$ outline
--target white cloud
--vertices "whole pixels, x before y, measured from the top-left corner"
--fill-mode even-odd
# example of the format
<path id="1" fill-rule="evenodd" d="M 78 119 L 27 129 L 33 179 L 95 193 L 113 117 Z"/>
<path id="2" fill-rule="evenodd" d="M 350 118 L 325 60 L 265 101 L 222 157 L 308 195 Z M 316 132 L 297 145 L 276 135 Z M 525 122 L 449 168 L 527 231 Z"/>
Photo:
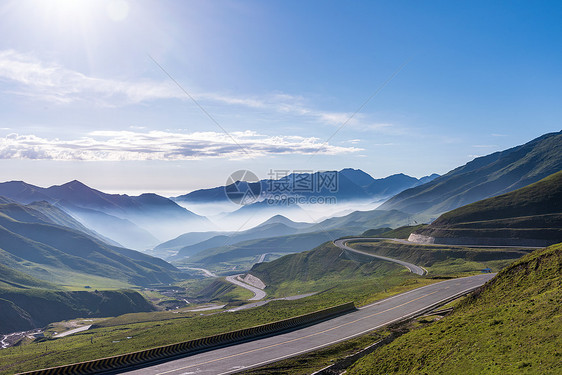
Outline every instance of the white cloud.
<path id="1" fill-rule="evenodd" d="M 159 81 L 149 80 L 130 81 L 89 76 L 54 63 L 45 63 L 30 55 L 11 50 L 2 50 L 0 54 L 0 80 L 11 82 L 13 87 L 3 92 L 26 96 L 39 100 L 65 104 L 80 102 L 94 103 L 100 106 L 110 107 L 137 104 L 158 100 L 191 100 L 168 78 Z M 348 122 L 347 125 L 366 130 L 385 132 L 394 125 L 388 124 L 365 124 L 360 114 L 356 114 L 352 120 L 352 112 L 323 111 L 311 108 L 303 97 L 279 93 L 256 97 L 245 97 L 205 92 L 191 92 L 191 88 L 186 88 L 190 95 L 198 101 L 220 103 L 232 106 L 239 106 L 285 114 L 330 125 L 340 125 Z"/>
<path id="2" fill-rule="evenodd" d="M 181 93 L 171 83 L 150 81 L 130 82 L 87 76 L 79 72 L 73 71 L 56 64 L 45 64 L 29 55 L 22 54 L 12 50 L 0 51 L 0 79 L 8 80 L 18 84 L 18 89 L 11 92 L 48 101 L 62 103 L 68 103 L 81 100 L 94 101 L 101 105 L 112 106 L 118 104 L 124 104 L 139 103 L 144 101 L 168 98 L 179 98 Z"/>
<path id="3" fill-rule="evenodd" d="M 232 138 L 226 134 L 213 132 L 178 133 L 159 131 L 140 132 L 128 131 L 95 131 L 82 138 L 70 140 L 47 139 L 32 135 L 20 135 L 13 133 L 0 140 L 0 159 L 28 159 L 106 161 L 145 160 L 197 160 L 211 158 L 239 159 L 279 154 L 315 154 L 334 155 L 358 152 L 361 148 L 330 145 L 322 145 L 321 139 L 296 136 L 266 136 L 252 131 L 236 132 L 232 133 Z"/>

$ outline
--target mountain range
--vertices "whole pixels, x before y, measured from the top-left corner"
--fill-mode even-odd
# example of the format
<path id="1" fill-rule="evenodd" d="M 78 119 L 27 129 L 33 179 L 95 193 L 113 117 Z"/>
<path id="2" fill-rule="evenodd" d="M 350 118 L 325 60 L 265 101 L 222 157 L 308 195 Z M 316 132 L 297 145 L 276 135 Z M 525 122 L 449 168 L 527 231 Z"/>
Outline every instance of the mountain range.
<path id="1" fill-rule="evenodd" d="M 398 174 L 379 179 L 375 179 L 362 170 L 347 168 L 340 171 L 332 171 L 309 173 L 292 173 L 277 179 L 266 179 L 251 183 L 244 183 L 234 186 L 234 184 L 207 189 L 200 189 L 187 194 L 175 197 L 174 201 L 189 203 L 216 203 L 229 201 L 226 192 L 238 189 L 249 189 L 262 192 L 262 197 L 266 198 L 278 195 L 310 197 L 334 197 L 339 202 L 358 200 L 368 200 L 373 201 L 386 199 L 401 191 L 430 181 L 438 177 L 437 173 L 419 179 L 402 174 Z"/>
<path id="2" fill-rule="evenodd" d="M 448 212 L 442 215 L 430 225 L 417 230 L 410 236 L 411 240 L 435 243 L 454 244 L 484 244 L 507 245 L 548 246 L 562 241 L 562 170 L 526 187 L 501 195 L 475 202 Z"/>
<path id="3" fill-rule="evenodd" d="M 133 250 L 111 245 L 92 235 L 69 215 L 46 202 L 24 205 L 14 202 L 0 204 L 0 264 L 37 279 L 62 285 L 70 285 L 73 281 L 87 283 L 89 279 L 109 284 L 117 282 L 121 285 L 143 285 L 169 283 L 181 277 L 181 272 L 171 265 L 162 260 Z M 46 216 L 45 211 L 51 214 Z"/>
<path id="4" fill-rule="evenodd" d="M 390 211 L 370 210 L 372 211 L 357 211 L 341 217 L 330 218 L 315 224 L 309 223 L 296 223 L 280 215 L 275 216 L 260 225 L 242 232 L 226 232 L 196 243 L 179 248 L 176 255 L 166 258 L 171 261 L 190 264 L 207 266 L 215 266 L 225 260 L 233 260 L 270 253 L 290 253 L 308 250 L 328 241 L 347 235 L 359 235 L 369 228 L 396 227 L 407 224 L 410 219 L 409 215 L 394 210 Z M 177 246 L 182 241 L 178 238 L 169 242 Z M 193 238 L 186 234 L 182 238 L 189 241 Z M 160 246 L 165 247 L 166 243 Z"/>
<path id="5" fill-rule="evenodd" d="M 44 201 L 61 208 L 78 219 L 86 226 L 126 247 L 138 249 L 147 249 L 163 241 L 185 232 L 189 229 L 198 228 L 207 230 L 212 228 L 212 224 L 204 217 L 198 215 L 178 205 L 170 199 L 154 194 L 143 194 L 139 196 L 133 196 L 114 194 L 108 194 L 89 187 L 78 181 L 74 180 L 65 184 L 42 188 L 19 181 L 0 183 L 0 195 L 17 202 L 23 204 L 39 201 Z"/>
<path id="6" fill-rule="evenodd" d="M 423 185 L 404 190 L 384 203 L 379 208 L 383 210 L 395 209 L 411 214 L 415 214 L 426 220 L 436 217 L 443 213 L 476 201 L 509 192 L 536 182 L 552 174 L 562 170 L 562 131 L 543 135 L 525 144 L 478 158 L 439 177 Z"/>

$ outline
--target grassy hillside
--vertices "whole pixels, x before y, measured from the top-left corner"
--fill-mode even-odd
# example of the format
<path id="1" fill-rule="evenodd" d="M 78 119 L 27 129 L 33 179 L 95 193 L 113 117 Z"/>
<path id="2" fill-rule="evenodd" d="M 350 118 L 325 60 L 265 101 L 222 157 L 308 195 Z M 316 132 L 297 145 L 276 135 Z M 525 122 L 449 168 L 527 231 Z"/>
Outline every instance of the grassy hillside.
<path id="1" fill-rule="evenodd" d="M 24 222 L 54 224 L 74 229 L 111 244 L 111 241 L 88 228 L 62 210 L 57 207 L 52 205 L 45 201 L 34 202 L 26 205 L 21 204 L 5 199 L 5 201 L 0 201 L 0 215 L 5 215 L 13 219 Z"/>
<path id="2" fill-rule="evenodd" d="M 53 284 L 49 283 L 45 281 L 34 278 L 22 272 L 13 269 L 2 264 L 0 264 L 0 288 L 17 288 L 24 289 L 36 287 L 39 288 L 54 289 L 59 288 Z"/>
<path id="3" fill-rule="evenodd" d="M 384 267 L 384 273 L 388 271 L 387 265 L 394 266 L 385 262 L 374 262 L 357 260 L 352 254 L 342 253 L 342 250 L 337 247 L 330 242 L 328 242 L 313 250 L 286 256 L 271 262 L 258 264 L 253 267 L 250 273 L 258 277 L 268 285 L 279 285 L 288 280 L 293 280 L 303 282 L 316 281 L 326 277 L 341 278 L 349 278 L 360 275 L 365 276 L 374 274 L 377 270 L 381 272 Z"/>
<path id="4" fill-rule="evenodd" d="M 388 232 L 392 230 L 392 228 L 388 227 L 384 227 L 380 228 L 370 229 L 361 234 L 362 237 L 376 237 L 386 232 Z"/>
<path id="5" fill-rule="evenodd" d="M 202 251 L 187 259 L 185 262 L 215 269 L 219 269 L 234 264 L 247 266 L 246 270 L 251 267 L 255 258 L 266 253 L 273 253 L 278 254 L 300 252 L 311 249 L 323 243 L 339 237 L 346 233 L 338 230 L 330 230 L 332 231 L 299 234 L 286 236 L 272 237 L 241 242 L 232 245 L 215 248 Z"/>
<path id="6" fill-rule="evenodd" d="M 385 228 L 371 229 L 366 231 L 361 235 L 364 237 L 395 238 L 400 239 L 407 239 L 410 234 L 426 226 L 425 224 L 420 224 L 413 226 L 404 226 L 394 229 L 389 228 Z"/>
<path id="7" fill-rule="evenodd" d="M 261 239 L 273 237 L 289 236 L 297 234 L 298 230 L 283 223 L 271 223 L 269 224 L 261 225 L 241 232 L 235 233 L 224 232 L 224 233 L 202 241 L 195 244 L 182 247 L 175 256 L 169 258 L 169 260 L 177 260 L 195 255 L 208 249 L 227 246 L 257 239 Z"/>
<path id="8" fill-rule="evenodd" d="M 483 269 L 488 267 L 494 271 L 498 271 L 515 260 L 529 253 L 533 249 L 477 248 L 473 248 L 458 246 L 407 244 L 389 241 L 379 241 L 373 240 L 373 242 L 364 242 L 350 243 L 350 246 L 356 249 L 380 255 L 403 260 L 426 268 L 429 272 L 429 276 L 453 276 L 465 274 L 479 273 Z"/>
<path id="9" fill-rule="evenodd" d="M 59 225 L 30 207 L 17 204 L 0 204 L 0 264 L 39 279 L 59 283 L 67 283 L 76 277 L 70 275 L 83 274 L 82 287 L 92 277 L 120 281 L 116 284 L 146 285 L 156 283 L 168 283 L 175 280 L 181 273 L 176 268 L 160 259 L 151 257 L 135 251 L 111 246 L 78 230 Z"/>
<path id="10" fill-rule="evenodd" d="M 512 191 L 526 186 L 561 170 L 562 166 L 562 132 L 557 132 L 544 135 L 523 145 L 475 159 L 463 166 L 459 167 L 436 179 L 421 186 L 406 190 L 387 201 L 379 208 L 386 210 L 394 209 L 427 217 L 436 217 L 440 214 L 473 202 Z"/>
<path id="11" fill-rule="evenodd" d="M 0 304 L 2 315 L 0 322 L 0 333 L 8 333 L 42 327 L 52 322 L 80 317 L 102 317 L 115 316 L 127 313 L 149 311 L 155 310 L 154 306 L 147 301 L 137 292 L 129 290 L 111 291 L 97 291 L 93 292 L 81 291 L 72 292 L 54 291 L 34 288 L 26 290 L 0 289 Z"/>
<path id="12" fill-rule="evenodd" d="M 357 304 L 365 304 L 374 293 L 384 291 L 405 282 L 422 282 L 422 280 L 396 264 L 345 252 L 328 242 L 312 250 L 296 254 L 287 255 L 271 262 L 254 265 L 250 272 L 265 282 L 267 294 L 280 297 L 291 295 L 329 290 L 331 294 L 339 294 L 353 297 Z"/>
<path id="13" fill-rule="evenodd" d="M 392 290 L 384 291 L 385 286 L 379 282 L 359 283 L 353 288 L 332 289 L 324 293 L 295 301 L 274 301 L 260 307 L 236 312 L 218 314 L 214 312 L 191 314 L 185 318 L 180 312 L 177 319 L 169 319 L 170 312 L 152 313 L 148 322 L 137 323 L 127 322 L 123 319 L 119 322 L 112 319 L 109 323 L 122 323 L 118 326 L 112 326 L 93 329 L 64 338 L 34 343 L 20 347 L 13 347 L 0 350 L 0 374 L 9 374 L 116 355 L 184 341 L 254 326 L 292 317 L 354 300 L 358 305 L 387 297 L 391 294 L 409 290 L 415 286 L 423 286 L 423 281 L 408 280 L 407 285 L 401 285 Z M 158 314 L 163 314 L 163 319 L 155 318 Z M 103 322 L 97 325 L 102 326 Z"/>
<path id="14" fill-rule="evenodd" d="M 459 305 L 451 315 L 427 327 L 412 331 L 356 363 L 348 373 L 353 375 L 390 373 L 411 374 L 553 374 L 562 373 L 562 350 L 560 346 L 560 333 L 562 329 L 562 243 L 543 250 L 538 250 L 517 261 L 502 271 L 479 291 Z"/>
<path id="15" fill-rule="evenodd" d="M 358 235 L 371 228 L 389 227 L 394 228 L 407 224 L 411 216 L 396 210 L 385 211 L 381 210 L 371 210 L 369 211 L 357 211 L 341 217 L 336 217 L 327 219 L 311 227 L 311 230 L 318 231 L 322 231 L 334 229 L 346 230 L 346 235 Z"/>
<path id="16" fill-rule="evenodd" d="M 533 184 L 506 194 L 476 202 L 453 210 L 442 215 L 430 225 L 416 231 L 415 233 L 435 237 L 488 237 L 495 238 L 500 237 L 526 239 L 539 239 L 554 242 L 562 242 L 562 170 Z"/>

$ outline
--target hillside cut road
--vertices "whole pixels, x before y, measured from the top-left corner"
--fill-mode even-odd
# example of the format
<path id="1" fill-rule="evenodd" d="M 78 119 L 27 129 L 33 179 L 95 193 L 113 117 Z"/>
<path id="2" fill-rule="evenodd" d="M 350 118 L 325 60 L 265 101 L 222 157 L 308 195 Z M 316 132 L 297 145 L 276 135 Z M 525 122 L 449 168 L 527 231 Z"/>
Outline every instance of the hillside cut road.
<path id="1" fill-rule="evenodd" d="M 241 274 L 237 275 L 229 276 L 226 277 L 226 281 L 239 286 L 248 290 L 254 293 L 254 296 L 251 298 L 247 300 L 251 301 L 257 301 L 263 299 L 267 296 L 266 292 L 260 289 L 245 283 L 238 280 L 237 279 L 238 276 L 241 276 Z"/>
<path id="2" fill-rule="evenodd" d="M 353 238 L 340 239 L 333 242 L 335 246 L 339 247 L 343 250 L 349 251 L 360 254 L 396 263 L 401 265 L 405 267 L 410 270 L 410 272 L 420 275 L 423 275 L 428 272 L 423 268 L 414 264 L 400 260 L 383 256 L 377 255 L 370 253 L 351 248 L 352 247 L 347 246 L 347 242 L 360 241 L 372 241 L 377 239 L 375 238 L 366 238 L 359 237 Z"/>
<path id="3" fill-rule="evenodd" d="M 276 335 L 212 350 L 129 371 L 123 370 L 118 373 L 144 375 L 229 374 L 260 366 L 324 347 L 358 336 L 396 321 L 425 312 L 432 307 L 453 298 L 467 293 L 477 288 L 492 278 L 495 274 L 484 274 L 476 276 L 447 280 L 402 293 L 360 308 L 353 312 L 300 329 Z"/>

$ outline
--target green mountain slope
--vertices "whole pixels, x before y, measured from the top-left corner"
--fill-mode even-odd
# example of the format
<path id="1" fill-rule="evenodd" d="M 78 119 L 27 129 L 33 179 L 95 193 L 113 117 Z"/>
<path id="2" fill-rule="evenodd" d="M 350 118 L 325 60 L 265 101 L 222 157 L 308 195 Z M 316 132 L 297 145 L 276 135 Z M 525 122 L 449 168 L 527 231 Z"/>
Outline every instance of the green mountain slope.
<path id="1" fill-rule="evenodd" d="M 216 265 L 225 262 L 230 262 L 249 257 L 256 257 L 266 253 L 292 253 L 305 251 L 313 248 L 325 242 L 330 241 L 344 235 L 345 232 L 336 230 L 330 230 L 332 231 L 308 233 L 285 236 L 274 237 L 245 241 L 231 245 L 208 249 L 200 252 L 187 259 L 186 262 L 193 264 L 198 264 L 206 267 Z"/>
<path id="2" fill-rule="evenodd" d="M 456 241 L 456 243 L 473 241 L 473 239 L 490 239 L 489 242 L 504 241 L 506 245 L 526 243 L 539 245 L 557 243 L 562 241 L 562 170 L 533 184 L 506 194 L 483 200 L 456 209 L 442 215 L 430 225 L 415 231 L 414 235 L 436 238 L 436 242 Z"/>
<path id="3" fill-rule="evenodd" d="M 220 264 L 225 265 L 232 262 L 249 267 L 253 264 L 251 257 L 258 257 L 263 254 L 295 253 L 312 249 L 327 241 L 331 241 L 345 235 L 359 235 L 368 228 L 389 227 L 396 227 L 407 223 L 409 219 L 408 215 L 395 210 L 389 211 L 373 210 L 369 211 L 357 211 L 341 217 L 334 217 L 301 229 L 295 234 L 275 236 L 275 233 L 290 233 L 296 230 L 280 223 L 267 224 L 247 231 L 249 236 L 263 235 L 268 237 L 234 243 L 237 238 L 243 239 L 246 235 L 245 231 L 231 237 L 217 236 L 197 244 L 182 249 L 174 259 L 176 263 L 189 264 L 194 264 L 206 267 L 214 267 Z M 188 258 L 176 259 L 187 255 L 191 256 Z M 239 261 L 245 258 L 243 262 Z"/>
<path id="4" fill-rule="evenodd" d="M 154 311 L 155 307 L 146 300 L 137 292 L 130 290 L 88 292 L 84 291 L 68 292 L 39 289 L 20 290 L 0 288 L 0 311 L 2 311 L 2 319 L 0 319 L 0 333 L 8 333 L 42 327 L 52 322 L 82 317 L 107 317 L 120 315 L 128 313 Z"/>
<path id="5" fill-rule="evenodd" d="M 36 278 L 57 283 L 65 283 L 68 275 L 73 274 L 74 279 L 79 274 L 119 281 L 118 285 L 145 285 L 155 283 L 168 283 L 174 281 L 180 274 L 179 270 L 162 260 L 132 250 L 111 246 L 78 230 L 51 223 L 48 218 L 41 218 L 29 207 L 12 203 L 0 205 L 0 263 L 6 266 Z"/>
<path id="6" fill-rule="evenodd" d="M 35 288 L 40 288 L 57 289 L 58 287 L 53 284 L 47 282 L 30 276 L 24 273 L 11 268 L 0 263 L 0 288 L 18 288 L 22 289 Z"/>
<path id="7" fill-rule="evenodd" d="M 351 375 L 396 373 L 407 374 L 562 374 L 562 350 L 560 344 L 560 334 L 562 327 L 562 243 L 542 250 L 538 250 L 517 261 L 502 271 L 479 291 L 473 294 L 456 308 L 452 314 L 429 326 L 409 332 L 357 362 L 347 373 Z"/>
<path id="8" fill-rule="evenodd" d="M 552 174 L 562 170 L 562 132 L 557 132 L 544 135 L 525 144 L 500 152 L 477 158 L 463 166 L 455 169 L 440 177 L 424 185 L 403 191 L 383 204 L 380 209 L 386 210 L 395 209 L 412 214 L 420 215 L 424 218 L 435 217 L 442 213 L 473 202 L 512 191 L 538 181 Z"/>
<path id="9" fill-rule="evenodd" d="M 377 209 L 368 211 L 356 211 L 341 217 L 335 217 L 327 219 L 307 229 L 310 231 L 315 231 L 335 229 L 339 229 L 347 231 L 347 235 L 358 235 L 369 229 L 385 227 L 398 227 L 409 223 L 410 217 L 408 214 L 395 210 L 386 211 Z"/>
<path id="10" fill-rule="evenodd" d="M 124 245 L 141 249 L 146 249 L 155 245 L 160 241 L 172 238 L 184 232 L 186 228 L 193 228 L 198 227 L 202 230 L 210 228 L 211 224 L 208 220 L 178 205 L 170 199 L 150 193 L 133 196 L 113 194 L 108 194 L 89 187 L 75 180 L 64 184 L 43 188 L 20 181 L 12 181 L 0 183 L 0 195 L 22 204 L 40 201 L 44 201 L 55 204 L 71 214 L 76 216 L 90 228 L 107 237 L 124 232 L 131 235 L 133 240 L 129 242 L 126 236 L 120 235 L 118 241 Z M 111 226 L 105 224 L 109 216 L 112 221 Z M 141 240 L 137 240 L 137 236 L 142 236 Z"/>
<path id="11" fill-rule="evenodd" d="M 224 234 L 213 236 L 213 237 L 195 244 L 180 248 L 176 255 L 168 258 L 168 260 L 176 259 L 180 259 L 192 256 L 208 249 L 233 245 L 247 241 L 272 237 L 289 236 L 297 233 L 298 230 L 281 223 L 273 223 L 271 224 L 262 225 L 240 232 L 224 232 Z"/>
<path id="12" fill-rule="evenodd" d="M 371 275 L 378 271 L 393 269 L 400 269 L 400 267 L 388 262 L 384 262 L 378 261 L 372 258 L 358 259 L 360 257 L 350 253 L 344 252 L 330 242 L 309 251 L 288 255 L 270 262 L 257 264 L 252 267 L 250 273 L 259 278 L 270 287 L 277 287 L 288 281 L 306 282 L 317 281 L 324 278 L 337 279 L 349 279 L 358 276 L 366 276 Z"/>
<path id="13" fill-rule="evenodd" d="M 0 201 L 2 206 L 0 214 L 6 215 L 16 220 L 25 222 L 42 223 L 55 224 L 77 230 L 108 243 L 115 245 L 117 244 L 86 227 L 64 211 L 52 205 L 45 201 L 39 201 L 24 205 L 12 201 L 6 198 L 2 197 L 4 199 Z"/>

